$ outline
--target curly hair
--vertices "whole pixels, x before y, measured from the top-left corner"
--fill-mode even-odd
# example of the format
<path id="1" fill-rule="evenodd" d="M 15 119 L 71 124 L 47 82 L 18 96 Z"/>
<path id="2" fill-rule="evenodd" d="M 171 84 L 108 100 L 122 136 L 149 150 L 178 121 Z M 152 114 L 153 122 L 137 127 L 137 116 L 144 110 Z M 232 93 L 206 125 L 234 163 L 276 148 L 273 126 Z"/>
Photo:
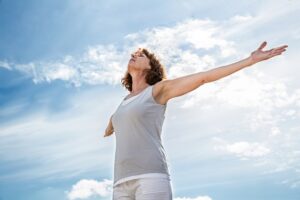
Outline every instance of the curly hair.
<path id="1" fill-rule="evenodd" d="M 158 82 L 163 80 L 167 79 L 166 69 L 164 65 L 162 65 L 157 57 L 147 49 L 146 48 L 142 48 L 142 52 L 147 56 L 147 58 L 151 61 L 149 62 L 151 69 L 145 69 L 146 76 L 145 77 L 146 83 L 150 84 L 148 85 L 153 85 Z M 121 80 L 122 84 L 127 90 L 132 91 L 132 77 L 127 70 L 124 77 Z"/>

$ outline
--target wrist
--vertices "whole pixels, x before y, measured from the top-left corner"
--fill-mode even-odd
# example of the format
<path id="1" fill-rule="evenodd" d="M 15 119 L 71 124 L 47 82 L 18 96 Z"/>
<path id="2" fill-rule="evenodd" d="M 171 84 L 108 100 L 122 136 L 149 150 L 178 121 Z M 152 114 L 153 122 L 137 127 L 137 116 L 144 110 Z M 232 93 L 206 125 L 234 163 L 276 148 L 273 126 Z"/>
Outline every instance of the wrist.
<path id="1" fill-rule="evenodd" d="M 246 67 L 250 66 L 256 63 L 251 55 L 249 56 L 245 59 L 246 61 Z"/>

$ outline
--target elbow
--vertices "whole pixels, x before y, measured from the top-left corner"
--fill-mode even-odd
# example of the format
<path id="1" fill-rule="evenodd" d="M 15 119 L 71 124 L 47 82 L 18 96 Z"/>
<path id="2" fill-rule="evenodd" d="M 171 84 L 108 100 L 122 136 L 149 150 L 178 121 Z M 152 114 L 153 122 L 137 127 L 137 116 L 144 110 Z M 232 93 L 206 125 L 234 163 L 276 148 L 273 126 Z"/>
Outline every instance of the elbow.
<path id="1" fill-rule="evenodd" d="M 208 83 L 213 82 L 219 79 L 220 78 L 215 77 L 211 75 L 208 74 L 204 76 L 204 80 L 203 81 L 204 83 Z"/>
<path id="2" fill-rule="evenodd" d="M 210 82 L 210 79 L 209 72 L 207 71 L 203 72 L 199 72 L 201 73 L 200 85 Z"/>
<path id="3" fill-rule="evenodd" d="M 201 85 L 206 83 L 210 82 L 210 79 L 208 75 L 205 75 L 201 81 Z"/>
<path id="4" fill-rule="evenodd" d="M 112 135 L 114 133 L 114 129 L 113 126 L 108 126 L 105 131 L 104 137 Z"/>

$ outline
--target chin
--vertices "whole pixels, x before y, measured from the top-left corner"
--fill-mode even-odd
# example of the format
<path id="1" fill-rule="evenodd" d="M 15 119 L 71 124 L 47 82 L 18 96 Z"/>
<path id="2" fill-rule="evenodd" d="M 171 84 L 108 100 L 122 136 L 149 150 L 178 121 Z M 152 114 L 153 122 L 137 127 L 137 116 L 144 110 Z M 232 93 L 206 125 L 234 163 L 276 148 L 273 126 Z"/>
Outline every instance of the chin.
<path id="1" fill-rule="evenodd" d="M 135 66 L 132 64 L 134 63 L 128 63 L 128 68 L 131 67 Z"/>
<path id="2" fill-rule="evenodd" d="M 130 70 L 138 70 L 139 69 L 138 66 L 137 66 L 133 64 L 128 64 L 127 70 L 129 71 Z"/>

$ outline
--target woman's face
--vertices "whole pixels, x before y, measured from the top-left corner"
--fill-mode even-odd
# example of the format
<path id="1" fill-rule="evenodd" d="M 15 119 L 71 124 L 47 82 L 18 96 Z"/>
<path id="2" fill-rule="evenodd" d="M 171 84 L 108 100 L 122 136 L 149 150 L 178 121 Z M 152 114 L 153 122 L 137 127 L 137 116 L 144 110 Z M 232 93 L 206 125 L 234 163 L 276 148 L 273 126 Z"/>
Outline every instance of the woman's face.
<path id="1" fill-rule="evenodd" d="M 128 69 L 129 73 L 133 70 L 138 70 L 142 71 L 146 69 L 151 69 L 150 65 L 150 61 L 147 56 L 143 53 L 141 48 L 138 49 L 138 50 L 131 54 L 131 59 L 129 61 L 128 65 Z"/>

